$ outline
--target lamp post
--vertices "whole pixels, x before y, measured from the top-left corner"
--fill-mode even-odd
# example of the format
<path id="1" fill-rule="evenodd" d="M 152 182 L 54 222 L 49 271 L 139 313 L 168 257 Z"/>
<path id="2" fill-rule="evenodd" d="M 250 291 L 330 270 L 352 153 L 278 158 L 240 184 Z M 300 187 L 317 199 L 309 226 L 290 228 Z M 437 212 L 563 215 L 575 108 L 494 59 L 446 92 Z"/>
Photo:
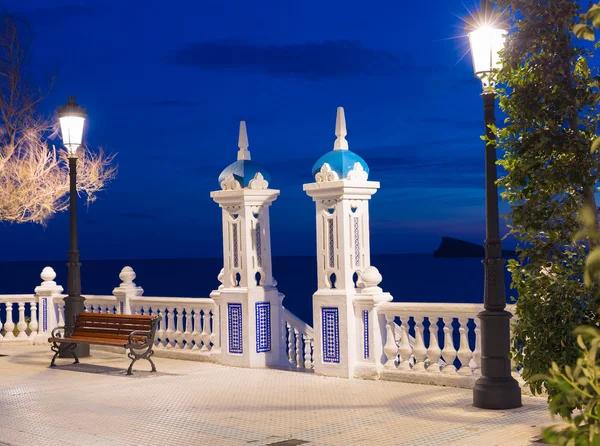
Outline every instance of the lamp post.
<path id="1" fill-rule="evenodd" d="M 495 123 L 495 93 L 490 88 L 490 75 L 494 68 L 498 68 L 501 61 L 497 52 L 503 48 L 507 31 L 488 17 L 486 0 L 482 0 L 483 23 L 480 27 L 470 32 L 469 37 L 475 74 L 483 83 L 484 120 L 487 139 L 485 150 L 486 208 L 486 231 L 484 269 L 484 310 L 479 313 L 481 342 L 481 376 L 476 382 L 473 389 L 473 405 L 478 408 L 491 409 L 513 409 L 521 406 L 521 389 L 511 374 L 511 364 L 509 359 L 510 345 L 510 323 L 511 313 L 505 310 L 506 304 L 504 281 L 504 263 L 499 228 L 498 193 L 496 183 L 496 151 L 495 136 L 489 125 Z"/>
<path id="2" fill-rule="evenodd" d="M 67 288 L 67 295 L 64 299 L 65 305 L 65 334 L 69 337 L 73 330 L 76 316 L 83 311 L 85 298 L 81 296 L 80 258 L 78 244 L 77 209 L 77 151 L 81 145 L 86 114 L 86 110 L 77 104 L 74 96 L 70 96 L 67 104 L 58 108 L 58 116 L 60 121 L 63 143 L 68 152 L 70 185 L 70 247 L 67 266 L 68 273 Z M 77 344 L 75 352 L 78 357 L 84 357 L 89 356 L 89 344 Z"/>

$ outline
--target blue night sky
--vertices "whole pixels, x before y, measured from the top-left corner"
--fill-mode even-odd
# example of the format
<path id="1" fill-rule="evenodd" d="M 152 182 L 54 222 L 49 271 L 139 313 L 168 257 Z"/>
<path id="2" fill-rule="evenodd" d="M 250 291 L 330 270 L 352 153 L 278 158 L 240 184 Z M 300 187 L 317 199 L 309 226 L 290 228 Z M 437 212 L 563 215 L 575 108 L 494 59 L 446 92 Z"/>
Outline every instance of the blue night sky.
<path id="1" fill-rule="evenodd" d="M 417 2 L 304 1 L 300 2 L 262 1 L 84 1 L 12 0 L 3 2 L 9 10 L 27 17 L 36 35 L 32 65 L 37 75 L 55 73 L 58 79 L 44 106 L 48 113 L 74 95 L 89 114 L 85 137 L 90 144 L 118 154 L 119 176 L 89 209 L 80 207 L 80 246 L 83 259 L 207 257 L 221 255 L 221 211 L 208 195 L 219 188 L 217 178 L 222 169 L 236 159 L 239 120 L 247 120 L 251 157 L 271 171 L 271 187 L 281 190 L 281 197 L 271 206 L 272 244 L 274 255 L 311 255 L 315 252 L 314 203 L 302 190 L 302 183 L 311 182 L 311 166 L 321 155 L 333 148 L 336 106 L 345 106 L 350 149 L 361 155 L 371 167 L 370 180 L 381 181 L 381 188 L 371 200 L 371 241 L 373 253 L 433 252 L 443 234 L 479 243 L 485 238 L 482 104 L 479 81 L 473 77 L 467 40 L 460 17 L 467 15 L 463 0 L 432 0 L 427 8 Z M 46 228 L 29 225 L 4 225 L 0 260 L 45 260 L 66 258 L 68 247 L 68 214 L 53 217 Z"/>

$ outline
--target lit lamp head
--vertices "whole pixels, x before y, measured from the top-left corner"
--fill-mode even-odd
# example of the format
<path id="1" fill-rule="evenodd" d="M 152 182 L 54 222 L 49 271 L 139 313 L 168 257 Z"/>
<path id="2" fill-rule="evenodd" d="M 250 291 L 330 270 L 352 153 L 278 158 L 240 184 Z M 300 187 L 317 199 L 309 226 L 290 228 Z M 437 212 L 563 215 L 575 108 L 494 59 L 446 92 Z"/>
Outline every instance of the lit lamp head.
<path id="1" fill-rule="evenodd" d="M 77 150 L 82 144 L 83 129 L 86 116 L 86 110 L 77 104 L 74 96 L 69 96 L 68 103 L 58 108 L 58 115 L 60 123 L 64 147 L 66 147 L 70 158 L 77 158 Z"/>
<path id="2" fill-rule="evenodd" d="M 484 87 L 490 86 L 489 74 L 495 69 L 501 68 L 501 59 L 498 53 L 503 49 L 507 33 L 507 30 L 499 24 L 487 24 L 479 27 L 468 34 L 469 38 L 475 76 L 482 81 Z"/>

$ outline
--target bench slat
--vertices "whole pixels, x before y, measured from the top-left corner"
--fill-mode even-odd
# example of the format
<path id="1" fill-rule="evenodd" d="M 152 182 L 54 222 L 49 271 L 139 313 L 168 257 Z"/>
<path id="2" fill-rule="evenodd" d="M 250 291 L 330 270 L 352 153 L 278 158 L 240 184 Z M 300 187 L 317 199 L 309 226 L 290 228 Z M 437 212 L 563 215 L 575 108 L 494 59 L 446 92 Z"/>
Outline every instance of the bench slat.
<path id="1" fill-rule="evenodd" d="M 49 340 L 50 342 L 65 343 L 80 343 L 100 345 L 105 345 L 120 346 L 122 347 L 128 342 L 119 340 L 113 340 L 101 338 L 75 337 L 69 338 L 50 338 Z"/>
<path id="2" fill-rule="evenodd" d="M 112 318 L 110 315 L 104 315 L 103 317 L 93 318 L 82 316 L 78 316 L 77 320 L 93 323 L 115 323 L 138 324 L 150 324 L 153 319 L 131 319 L 127 317 L 113 317 L 118 315 L 114 315 Z"/>
<path id="3" fill-rule="evenodd" d="M 104 318 L 108 317 L 113 318 L 125 318 L 142 320 L 146 319 L 150 320 L 155 316 L 147 315 L 134 315 L 112 314 L 95 313 L 87 312 L 79 313 L 78 317 L 87 317 L 96 319 L 97 318 Z"/>
<path id="4" fill-rule="evenodd" d="M 143 330 L 144 328 L 148 330 L 153 324 L 126 324 L 104 323 L 98 323 L 82 321 L 75 322 L 75 327 L 82 327 L 105 328 L 122 328 L 126 330 Z"/>

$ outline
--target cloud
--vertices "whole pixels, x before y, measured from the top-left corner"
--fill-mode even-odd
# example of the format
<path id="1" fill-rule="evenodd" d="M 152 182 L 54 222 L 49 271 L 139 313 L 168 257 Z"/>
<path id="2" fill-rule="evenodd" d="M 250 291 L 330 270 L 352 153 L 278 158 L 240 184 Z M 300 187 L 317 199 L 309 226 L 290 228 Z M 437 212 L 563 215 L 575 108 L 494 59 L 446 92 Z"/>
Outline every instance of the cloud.
<path id="1" fill-rule="evenodd" d="M 314 80 L 362 75 L 394 75 L 414 69 L 409 56 L 405 54 L 397 54 L 383 50 L 364 47 L 361 43 L 356 41 L 337 40 L 335 41 L 311 42 L 296 44 L 257 44 L 239 41 L 209 41 L 193 43 L 174 51 L 165 59 L 169 62 L 186 67 L 195 67 L 206 70 L 251 71 L 278 76 L 291 76 Z M 438 70 L 440 67 L 416 67 L 422 70 Z"/>
<path id="2" fill-rule="evenodd" d="M 203 103 L 202 101 L 188 100 L 156 100 L 151 103 L 152 106 L 161 107 L 186 107 L 202 105 Z"/>
<path id="3" fill-rule="evenodd" d="M 158 220 L 158 218 L 157 217 L 146 213 L 138 212 L 125 212 L 123 213 L 119 213 L 118 216 L 120 217 L 133 219 L 150 220 Z"/>

